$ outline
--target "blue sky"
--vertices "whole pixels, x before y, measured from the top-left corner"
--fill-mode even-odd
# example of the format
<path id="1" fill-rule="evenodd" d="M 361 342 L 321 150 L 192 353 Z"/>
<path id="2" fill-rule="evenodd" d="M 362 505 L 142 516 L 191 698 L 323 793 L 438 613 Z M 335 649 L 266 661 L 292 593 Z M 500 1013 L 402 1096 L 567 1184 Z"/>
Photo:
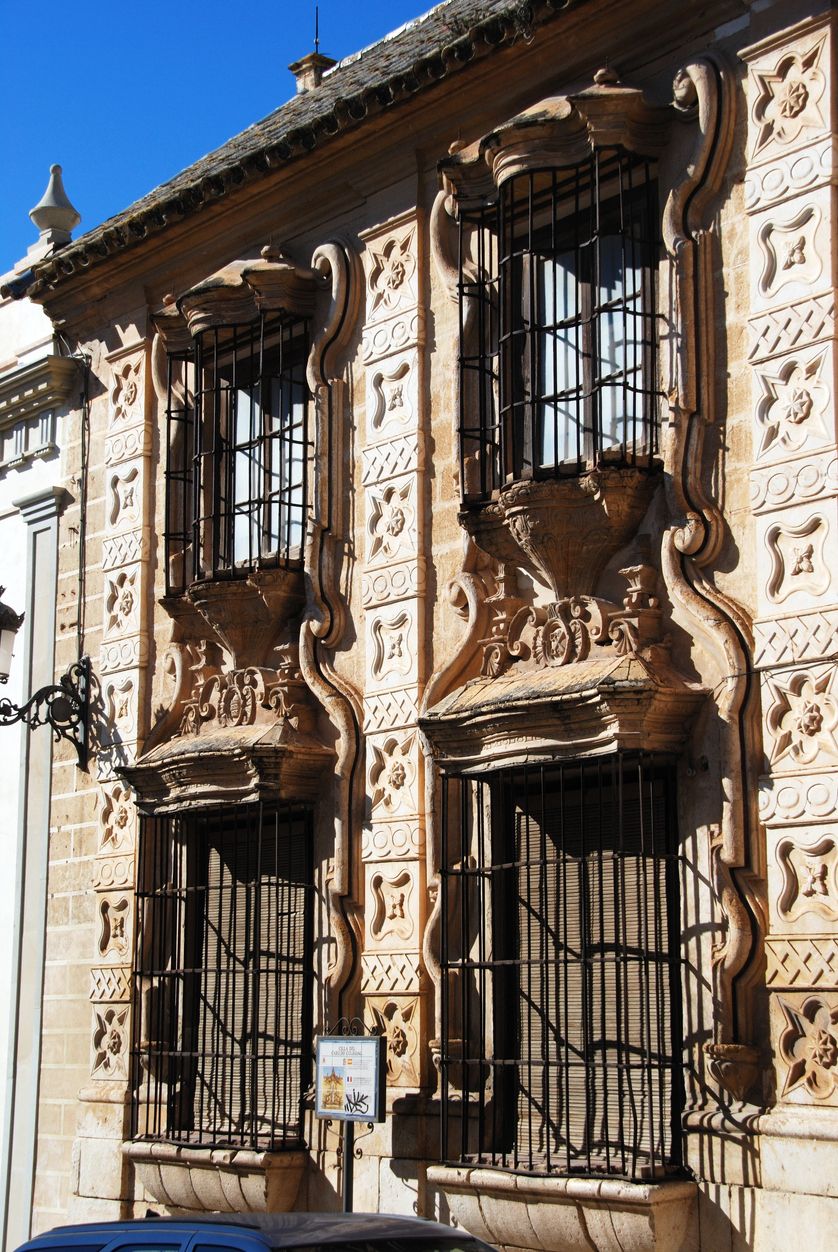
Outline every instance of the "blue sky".
<path id="1" fill-rule="evenodd" d="M 74 237 L 95 226 L 277 107 L 294 93 L 294 81 L 286 65 L 313 49 L 315 0 L 144 0 L 130 5 L 122 0 L 37 0 L 0 0 L 0 45 L 4 51 L 0 90 L 0 159 L 3 192 L 0 198 L 0 274 L 12 266 L 38 236 L 27 214 L 43 193 L 52 163 L 62 164 L 67 193 L 83 217 Z M 319 0 L 321 51 L 337 59 L 356 51 L 431 8 L 435 0 Z"/>

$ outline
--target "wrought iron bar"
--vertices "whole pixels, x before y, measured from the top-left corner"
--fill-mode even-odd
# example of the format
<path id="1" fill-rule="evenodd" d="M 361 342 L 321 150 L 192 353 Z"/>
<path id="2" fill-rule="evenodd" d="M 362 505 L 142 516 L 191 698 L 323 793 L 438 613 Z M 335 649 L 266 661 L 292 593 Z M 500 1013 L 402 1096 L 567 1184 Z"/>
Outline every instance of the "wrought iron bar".
<path id="1" fill-rule="evenodd" d="M 303 1142 L 302 1103 L 311 1075 L 313 885 L 309 810 L 297 806 L 273 809 L 256 804 L 221 810 L 142 820 L 139 861 L 132 1068 L 134 1137 L 212 1147 L 231 1146 L 268 1150 L 300 1147 Z"/>
<path id="2" fill-rule="evenodd" d="M 570 168 L 527 171 L 504 182 L 494 204 L 460 210 L 460 455 L 463 502 L 481 502 L 505 484 L 523 479 L 573 477 L 602 464 L 653 469 L 661 394 L 657 362 L 658 322 L 656 275 L 660 246 L 656 184 L 651 162 L 618 149 L 596 151 L 588 161 Z"/>
<path id="3" fill-rule="evenodd" d="M 442 893 L 442 995 L 443 1159 L 453 1164 L 488 1164 L 521 1172 L 622 1176 L 634 1179 L 659 1177 L 680 1168 L 683 1067 L 680 1015 L 680 946 L 678 854 L 673 765 L 666 759 L 625 752 L 597 760 L 516 767 L 482 777 L 452 776 L 444 779 Z"/>

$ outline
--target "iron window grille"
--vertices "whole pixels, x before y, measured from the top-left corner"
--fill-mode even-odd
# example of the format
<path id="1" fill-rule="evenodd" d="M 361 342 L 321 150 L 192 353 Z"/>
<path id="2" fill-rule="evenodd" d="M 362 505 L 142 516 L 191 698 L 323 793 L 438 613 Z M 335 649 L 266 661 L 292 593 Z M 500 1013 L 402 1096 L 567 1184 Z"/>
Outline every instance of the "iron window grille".
<path id="1" fill-rule="evenodd" d="M 208 328 L 196 336 L 190 352 L 170 354 L 168 367 L 166 505 L 165 545 L 168 594 L 178 594 L 192 581 L 249 575 L 258 567 L 301 566 L 308 503 L 309 403 L 306 368 L 309 337 L 307 320 L 265 313 L 250 324 Z"/>
<path id="2" fill-rule="evenodd" d="M 132 1137 L 208 1147 L 231 1146 L 271 1151 L 303 1144 L 302 1097 L 311 1079 L 312 990 L 312 897 L 311 822 L 308 810 L 291 807 L 273 809 L 251 803 L 237 808 L 142 820 L 137 904 L 132 1054 Z"/>
<path id="3" fill-rule="evenodd" d="M 460 431 L 461 479 L 465 502 L 486 500 L 496 488 L 520 479 L 576 476 L 601 463 L 651 468 L 657 447 L 660 394 L 657 359 L 657 266 L 660 253 L 656 182 L 649 161 L 617 149 L 595 151 L 588 162 L 571 168 L 528 171 L 504 181 L 494 204 L 460 211 Z"/>
<path id="4" fill-rule="evenodd" d="M 644 1180 L 676 1171 L 681 1163 L 680 1117 L 683 1105 L 680 1005 L 680 939 L 677 841 L 672 767 L 661 759 L 625 754 L 582 762 L 513 768 L 482 777 L 450 776 L 443 779 L 442 966 L 442 1158 L 450 1164 L 484 1164 L 529 1174 L 608 1175 Z"/>

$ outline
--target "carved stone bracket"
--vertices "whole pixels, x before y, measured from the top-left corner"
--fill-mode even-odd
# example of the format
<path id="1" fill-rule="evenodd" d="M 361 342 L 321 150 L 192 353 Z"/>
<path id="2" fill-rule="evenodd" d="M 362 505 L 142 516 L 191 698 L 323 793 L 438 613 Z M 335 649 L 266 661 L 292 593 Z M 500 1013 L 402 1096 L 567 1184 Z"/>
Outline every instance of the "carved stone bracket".
<path id="1" fill-rule="evenodd" d="M 522 564 L 550 588 L 556 600 L 569 596 L 591 595 L 609 559 L 633 536 L 647 509 L 659 481 L 656 475 L 643 470 L 602 466 L 580 477 L 539 481 L 523 481 L 502 489 L 496 499 L 483 506 L 463 510 L 459 520 L 485 552 L 508 564 Z"/>

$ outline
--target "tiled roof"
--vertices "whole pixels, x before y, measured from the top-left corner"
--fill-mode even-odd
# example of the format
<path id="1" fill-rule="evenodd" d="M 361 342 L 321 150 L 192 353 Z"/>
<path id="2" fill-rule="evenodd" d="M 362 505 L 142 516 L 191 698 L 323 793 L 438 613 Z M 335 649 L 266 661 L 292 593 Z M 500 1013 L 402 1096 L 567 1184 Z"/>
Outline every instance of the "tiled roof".
<path id="1" fill-rule="evenodd" d="M 444 80 L 471 62 L 519 39 L 530 37 L 532 30 L 560 11 L 581 4 L 585 0 L 449 0 L 359 53 L 347 57 L 327 73 L 319 87 L 297 96 L 120 213 L 36 265 L 29 294 L 35 294 L 146 239 L 150 235 L 205 208 L 244 183 L 265 176 L 290 161 L 302 157 L 328 139 Z"/>

